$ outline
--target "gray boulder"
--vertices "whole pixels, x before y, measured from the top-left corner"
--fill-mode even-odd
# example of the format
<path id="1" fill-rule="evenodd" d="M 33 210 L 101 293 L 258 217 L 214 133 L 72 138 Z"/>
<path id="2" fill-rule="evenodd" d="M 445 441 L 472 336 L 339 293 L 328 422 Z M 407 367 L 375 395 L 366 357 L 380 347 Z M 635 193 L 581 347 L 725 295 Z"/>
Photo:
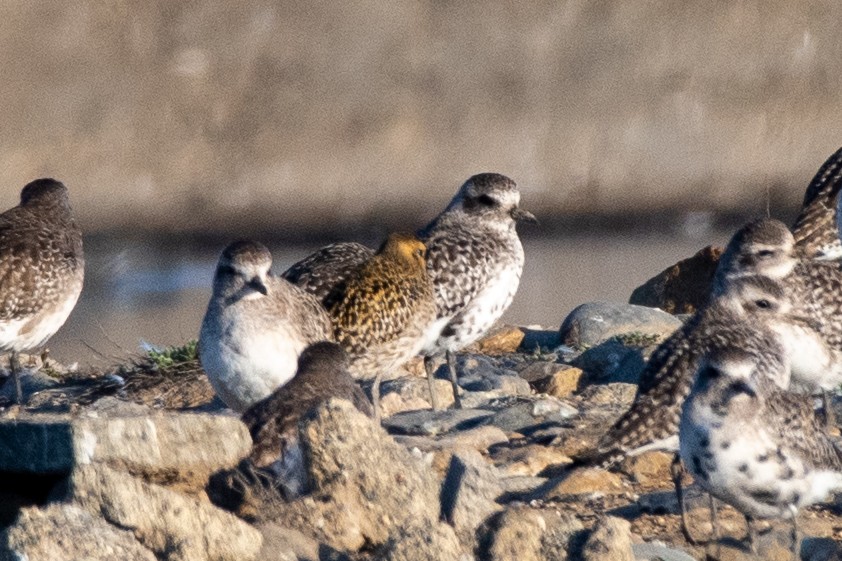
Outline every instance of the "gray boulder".
<path id="1" fill-rule="evenodd" d="M 673 316 L 658 309 L 628 304 L 605 302 L 593 302 L 583 304 L 574 309 L 563 322 L 560 329 L 560 337 L 563 344 L 579 348 L 593 347 L 615 336 L 630 333 L 636 333 L 653 336 L 666 337 L 681 325 L 681 321 Z"/>

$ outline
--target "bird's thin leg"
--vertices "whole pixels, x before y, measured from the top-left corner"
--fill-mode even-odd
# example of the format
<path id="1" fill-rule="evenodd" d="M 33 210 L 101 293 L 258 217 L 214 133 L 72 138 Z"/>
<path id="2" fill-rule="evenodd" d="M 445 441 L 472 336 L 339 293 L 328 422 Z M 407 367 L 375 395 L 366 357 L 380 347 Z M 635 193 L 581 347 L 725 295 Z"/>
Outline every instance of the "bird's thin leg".
<path id="1" fill-rule="evenodd" d="M 822 398 L 825 420 L 825 425 L 826 429 L 831 429 L 836 427 L 836 418 L 832 403 L 833 396 L 831 391 L 823 389 L 822 392 Z"/>
<path id="2" fill-rule="evenodd" d="M 675 454 L 670 470 L 681 515 L 681 531 L 687 541 L 692 545 L 696 545 L 699 543 L 691 533 L 689 527 L 689 522 L 686 509 L 686 504 L 682 482 L 682 479 L 684 471 L 679 454 Z"/>
<path id="3" fill-rule="evenodd" d="M 794 512 L 791 521 L 792 519 L 792 545 L 793 561 L 798 561 L 799 557 L 800 542 L 798 532 L 797 518 Z"/>
<path id="4" fill-rule="evenodd" d="M 20 364 L 18 354 L 16 351 L 12 351 L 10 355 L 10 367 L 15 385 L 16 397 L 16 403 L 20 405 L 23 400 L 23 395 L 20 378 Z"/>
<path id="5" fill-rule="evenodd" d="M 426 371 L 427 377 L 431 400 L 432 409 L 435 411 L 439 410 L 439 406 L 437 396 L 435 389 L 435 372 L 434 368 L 435 356 L 424 356 L 424 366 Z"/>
<path id="6" fill-rule="evenodd" d="M 457 381 L 457 375 L 456 370 L 455 357 L 452 351 L 449 350 L 445 352 L 453 391 L 455 408 L 459 409 L 462 408 L 461 400 L 459 394 L 459 387 Z"/>
<path id="7" fill-rule="evenodd" d="M 713 495 L 709 495 L 710 503 L 710 509 L 712 529 L 713 538 L 716 543 L 717 558 L 721 558 L 721 551 L 720 532 L 718 522 L 717 502 Z"/>
<path id="8" fill-rule="evenodd" d="M 757 531 L 754 524 L 754 520 L 752 516 L 746 515 L 745 518 L 746 519 L 748 538 L 750 551 L 755 555 L 757 551 Z"/>
<path id="9" fill-rule="evenodd" d="M 379 424 L 381 420 L 380 401 L 380 385 L 383 374 L 382 372 L 379 372 L 374 379 L 371 390 L 372 392 L 372 397 L 374 412 L 374 416 L 375 422 Z"/>

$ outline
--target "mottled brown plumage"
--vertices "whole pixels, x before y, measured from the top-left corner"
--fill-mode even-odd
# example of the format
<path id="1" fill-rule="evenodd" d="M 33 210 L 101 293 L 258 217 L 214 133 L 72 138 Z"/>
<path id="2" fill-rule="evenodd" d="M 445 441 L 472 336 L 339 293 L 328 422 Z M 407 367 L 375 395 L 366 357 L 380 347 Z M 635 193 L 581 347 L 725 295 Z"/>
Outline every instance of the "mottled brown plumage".
<path id="1" fill-rule="evenodd" d="M 333 397 L 349 400 L 364 414 L 372 416 L 371 404 L 348 371 L 349 358 L 338 344 L 325 341 L 308 346 L 299 356 L 297 373 L 287 384 L 274 391 L 271 395 L 252 406 L 242 416 L 244 423 L 248 426 L 254 443 L 250 458 L 257 467 L 264 467 L 278 460 L 285 448 L 292 445 L 297 438 L 297 425 L 302 416 L 321 403 Z"/>
<path id="2" fill-rule="evenodd" d="M 375 254 L 373 250 L 361 244 L 352 242 L 343 242 L 329 245 L 320 249 L 288 268 L 281 276 L 287 280 L 312 294 L 320 301 L 324 302 L 331 292 L 358 268 Z"/>
<path id="3" fill-rule="evenodd" d="M 15 381 L 18 401 L 22 398 L 18 375 L 17 353 L 41 347 L 64 323 L 75 305 L 81 292 L 84 274 L 84 261 L 81 232 L 73 217 L 67 190 L 63 184 L 52 179 L 39 179 L 28 184 L 22 189 L 20 205 L 0 214 L 0 352 L 12 352 L 12 370 Z"/>
<path id="4" fill-rule="evenodd" d="M 333 322 L 336 340 L 350 356 L 350 371 L 355 378 L 374 379 L 373 394 L 376 414 L 379 420 L 379 382 L 383 374 L 399 366 L 419 352 L 423 345 L 429 328 L 435 318 L 435 303 L 432 285 L 426 269 L 424 244 L 411 234 L 391 234 L 375 255 L 355 271 L 330 297 L 326 303 Z"/>
<path id="5" fill-rule="evenodd" d="M 839 237 L 839 193 L 842 186 L 842 147 L 830 156 L 818 171 L 806 190 L 801 211 L 794 224 L 792 230 L 797 244 L 807 258 L 814 259 L 842 259 L 842 244 Z"/>

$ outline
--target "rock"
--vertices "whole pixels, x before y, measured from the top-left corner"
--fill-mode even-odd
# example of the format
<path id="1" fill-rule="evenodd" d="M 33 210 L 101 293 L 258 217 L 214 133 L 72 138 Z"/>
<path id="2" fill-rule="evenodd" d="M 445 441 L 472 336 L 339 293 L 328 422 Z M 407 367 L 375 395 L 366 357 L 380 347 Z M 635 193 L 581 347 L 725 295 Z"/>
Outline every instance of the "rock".
<path id="1" fill-rule="evenodd" d="M 545 426 L 551 423 L 561 424 L 578 414 L 578 410 L 570 405 L 554 398 L 542 399 L 524 399 L 495 413 L 488 422 L 508 433 L 515 432 L 521 433 L 537 426 Z"/>
<path id="2" fill-rule="evenodd" d="M 530 353 L 543 349 L 555 349 L 561 345 L 561 341 L 558 330 L 554 329 L 544 329 L 537 326 L 521 327 L 524 337 L 518 350 L 519 352 Z"/>
<path id="3" fill-rule="evenodd" d="M 536 490 L 547 482 L 547 478 L 531 476 L 512 476 L 510 477 L 501 477 L 500 483 L 505 493 L 512 494 L 523 494 L 530 493 Z"/>
<path id="4" fill-rule="evenodd" d="M 593 347 L 615 336 L 631 333 L 664 338 L 681 325 L 681 321 L 666 312 L 652 308 L 627 304 L 603 302 L 594 302 L 580 305 L 571 312 L 564 321 L 560 329 L 560 337 L 563 344 L 574 347 L 582 348 Z"/>
<path id="5" fill-rule="evenodd" d="M 541 495 L 544 499 L 559 498 L 571 495 L 592 494 L 619 494 L 625 491 L 621 476 L 600 468 L 584 468 L 575 470 L 559 478 L 549 481 L 546 489 L 542 490 Z"/>
<path id="6" fill-rule="evenodd" d="M 375 558 L 376 561 L 459 561 L 464 558 L 461 546 L 452 528 L 442 523 L 436 523 L 431 525 L 418 526 L 400 530 L 396 535 L 390 538 L 383 548 Z"/>
<path id="7" fill-rule="evenodd" d="M 585 387 L 578 395 L 580 401 L 583 407 L 592 408 L 598 406 L 606 406 L 606 405 L 627 407 L 633 402 L 638 388 L 638 384 L 617 382 L 613 383 L 593 385 Z"/>
<path id="8" fill-rule="evenodd" d="M 313 490 L 312 495 L 281 506 L 273 516 L 278 524 L 297 529 L 338 550 L 353 551 L 367 543 L 376 546 L 384 543 L 399 531 L 437 523 L 440 517 L 440 483 L 432 472 L 367 417 L 359 412 L 347 401 L 331 399 L 311 412 L 301 421 L 300 434 L 308 476 Z"/>
<path id="9" fill-rule="evenodd" d="M 653 543 L 638 543 L 632 545 L 633 552 L 637 561 L 695 561 L 693 557 L 682 551 L 664 546 L 664 545 Z"/>
<path id="10" fill-rule="evenodd" d="M 670 468 L 675 455 L 660 451 L 651 451 L 634 456 L 626 457 L 621 464 L 622 471 L 630 476 L 637 482 L 643 484 L 654 483 L 671 480 Z"/>
<path id="11" fill-rule="evenodd" d="M 100 515 L 116 526 L 131 530 L 141 543 L 165 559 L 172 561 L 233 561 L 254 559 L 261 548 L 262 538 L 260 532 L 234 516 L 205 502 L 194 499 L 156 485 L 148 484 L 132 476 L 115 471 L 102 464 L 77 466 L 69 479 L 67 497 L 93 514 Z"/>
<path id="12" fill-rule="evenodd" d="M 453 453 L 449 467 L 441 489 L 441 508 L 443 518 L 453 526 L 461 542 L 473 550 L 476 538 L 476 529 L 492 514 L 503 509 L 495 500 L 503 493 L 497 471 L 485 461 L 479 453 L 473 450 L 461 450 Z"/>
<path id="13" fill-rule="evenodd" d="M 429 410 L 405 412 L 396 414 L 389 418 L 383 420 L 383 427 L 393 433 L 415 435 L 423 435 L 434 436 L 456 430 L 463 430 L 477 425 L 492 415 L 492 411 L 477 409 L 447 409 L 449 410 L 435 411 Z"/>
<path id="14" fill-rule="evenodd" d="M 587 384 L 624 383 L 637 384 L 646 363 L 643 351 L 639 348 L 627 346 L 618 340 L 613 338 L 589 349 L 573 360 L 573 364 L 585 372 Z"/>
<path id="15" fill-rule="evenodd" d="M 535 476 L 551 465 L 571 463 L 571 459 L 555 446 L 545 446 L 537 444 L 529 444 L 512 448 L 506 447 L 497 447 L 493 454 L 494 461 L 501 473 L 511 476 Z"/>
<path id="16" fill-rule="evenodd" d="M 839 561 L 842 557 L 842 545 L 830 538 L 821 538 L 803 537 L 801 544 L 801 558 L 805 561 Z"/>
<path id="17" fill-rule="evenodd" d="M 381 406 L 383 415 L 387 417 L 399 412 L 412 410 L 431 409 L 428 382 L 426 376 L 422 378 L 406 376 L 383 383 L 381 387 Z M 448 407 L 454 403 L 453 390 L 449 380 L 441 379 L 436 379 L 434 386 L 440 407 Z"/>
<path id="18" fill-rule="evenodd" d="M 582 524 L 571 515 L 557 511 L 538 510 L 524 506 L 513 506 L 501 513 L 492 517 L 482 530 L 485 532 L 478 550 L 479 554 L 477 558 L 486 561 L 563 561 L 568 559 L 567 551 L 572 537 L 583 529 Z"/>
<path id="19" fill-rule="evenodd" d="M 395 440 L 407 448 L 417 448 L 422 451 L 430 451 L 472 449 L 482 452 L 495 444 L 508 442 L 507 436 L 500 428 L 492 426 L 482 426 L 471 429 L 462 430 L 437 438 L 395 435 Z"/>
<path id="20" fill-rule="evenodd" d="M 582 550 L 583 561 L 635 561 L 631 540 L 631 526 L 628 521 L 609 516 L 604 516 L 597 521 Z"/>
<path id="21" fill-rule="evenodd" d="M 60 383 L 57 380 L 41 370 L 27 368 L 23 366 L 19 374 L 23 398 L 23 403 L 26 404 L 35 393 L 55 387 Z M 16 388 L 12 376 L 10 375 L 0 389 L 0 400 L 9 403 L 14 403 L 16 399 Z"/>
<path id="22" fill-rule="evenodd" d="M 350 561 L 349 557 L 322 544 L 293 529 L 283 527 L 273 524 L 263 524 L 256 526 L 264 538 L 262 548 L 257 557 L 260 561 L 297 561 L 302 560 L 325 561 Z"/>
<path id="23" fill-rule="evenodd" d="M 708 246 L 689 258 L 685 259 L 666 269 L 633 291 L 628 303 L 662 309 L 671 314 L 691 314 L 706 304 L 717 265 L 723 249 L 719 247 Z"/>
<path id="24" fill-rule="evenodd" d="M 519 376 L 515 375 L 500 375 L 493 373 L 486 373 L 482 375 L 472 374 L 467 376 L 461 377 L 459 383 L 461 387 L 468 391 L 475 392 L 482 392 L 497 391 L 501 394 L 509 396 L 516 395 L 529 395 L 532 393 L 528 382 Z"/>
<path id="25" fill-rule="evenodd" d="M 55 503 L 43 508 L 24 508 L 14 525 L 4 529 L 0 535 L 0 561 L 53 561 L 65 559 L 92 561 L 156 561 L 155 555 L 138 541 L 130 531 L 116 527 L 72 504 Z"/>
<path id="26" fill-rule="evenodd" d="M 494 328 L 480 340 L 476 342 L 474 346 L 480 354 L 487 355 L 496 355 L 516 352 L 524 339 L 524 331 L 519 327 L 507 325 L 499 325 Z"/>
<path id="27" fill-rule="evenodd" d="M 483 549 L 477 558 L 490 561 L 545 561 L 542 551 L 542 542 L 543 534 L 547 527 L 546 519 L 540 514 L 532 509 L 515 507 L 506 510 L 490 521 Z"/>
<path id="28" fill-rule="evenodd" d="M 117 417 L 108 415 L 100 416 L 94 414 L 73 417 L 64 415 L 33 415 L 12 420 L 0 418 L 0 471 L 43 473 L 69 473 L 74 467 L 95 463 L 104 463 L 114 468 L 155 478 L 172 479 L 175 474 L 180 479 L 192 481 L 200 487 L 205 484 L 210 473 L 233 466 L 251 451 L 251 438 L 245 425 L 236 418 L 216 415 L 179 413 L 159 413 L 148 415 Z"/>
<path id="29" fill-rule="evenodd" d="M 560 369 L 553 374 L 546 383 L 542 390 L 545 394 L 560 398 L 568 397 L 578 390 L 580 382 L 584 373 L 580 368 L 570 367 L 565 369 Z"/>

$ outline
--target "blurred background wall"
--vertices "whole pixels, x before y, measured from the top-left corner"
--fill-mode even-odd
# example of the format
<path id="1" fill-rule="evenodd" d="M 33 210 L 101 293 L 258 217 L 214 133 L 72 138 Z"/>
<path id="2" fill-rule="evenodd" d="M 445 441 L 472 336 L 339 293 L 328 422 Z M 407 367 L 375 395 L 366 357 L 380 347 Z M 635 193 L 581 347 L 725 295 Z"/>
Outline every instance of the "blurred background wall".
<path id="1" fill-rule="evenodd" d="M 766 207 L 767 192 L 774 205 L 793 209 L 814 171 L 842 142 L 842 3 L 833 0 L 684 2 L 609 0 L 542 1 L 525 3 L 427 0 L 392 2 L 364 0 L 298 2 L 258 0 L 28 2 L 10 0 L 0 4 L 0 111 L 0 207 L 15 205 L 21 185 L 36 176 L 52 175 L 66 182 L 87 233 L 117 230 L 207 233 L 268 232 L 291 237 L 301 230 L 329 232 L 359 224 L 417 222 L 433 217 L 464 179 L 478 171 L 497 171 L 514 177 L 523 188 L 525 205 L 544 218 L 710 210 L 758 213 Z"/>

